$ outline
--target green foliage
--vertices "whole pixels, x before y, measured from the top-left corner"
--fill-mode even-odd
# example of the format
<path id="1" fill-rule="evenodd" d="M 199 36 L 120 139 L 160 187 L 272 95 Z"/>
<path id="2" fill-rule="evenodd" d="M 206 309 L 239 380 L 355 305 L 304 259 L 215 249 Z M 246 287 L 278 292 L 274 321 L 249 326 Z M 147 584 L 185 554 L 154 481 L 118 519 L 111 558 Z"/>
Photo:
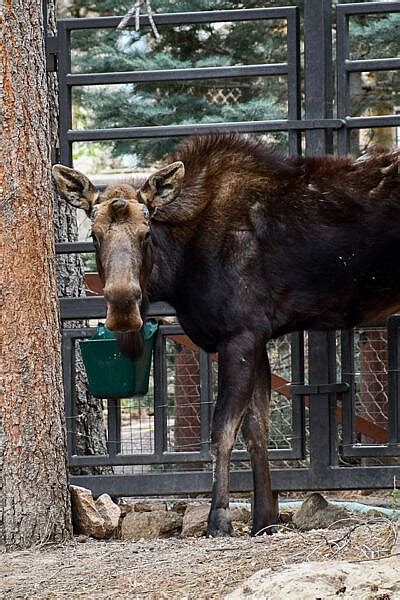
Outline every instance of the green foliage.
<path id="1" fill-rule="evenodd" d="M 350 34 L 349 55 L 351 59 L 369 59 L 394 58 L 399 56 L 400 48 L 398 41 L 400 33 L 400 14 L 390 13 L 384 15 L 364 15 L 350 18 Z M 400 71 L 375 71 L 362 73 L 352 73 L 350 80 L 351 99 L 350 106 L 350 116 L 391 115 L 400 107 Z M 378 128 L 361 132 L 355 131 L 351 134 L 353 139 L 352 148 L 354 152 L 364 151 L 372 144 L 380 144 L 388 147 L 395 142 L 394 129 L 386 128 Z"/>
<path id="2" fill-rule="evenodd" d="M 79 88 L 74 90 L 74 127 L 97 128 L 167 125 L 287 118 L 287 77 L 264 77 L 133 84 Z M 287 60 L 286 27 L 284 20 L 265 21 L 159 27 L 161 38 L 156 42 L 150 30 L 143 29 L 138 33 L 129 28 L 122 33 L 110 30 L 73 32 L 72 41 L 72 71 L 81 73 L 186 68 L 283 62 Z M 177 140 L 158 139 L 145 141 L 131 140 L 117 141 L 107 145 L 112 167 L 146 167 L 158 161 L 175 147 Z M 152 0 L 153 12 L 193 11 L 260 7 L 259 1 L 238 2 L 230 0 Z M 132 5 L 130 0 L 116 3 L 104 0 L 96 3 L 96 13 L 100 15 L 123 14 Z M 71 14 L 93 14 L 94 6 L 75 1 L 71 6 Z M 286 135 L 277 135 L 276 141 L 285 144 Z M 81 144 L 79 153 L 85 152 L 88 144 Z"/>
<path id="3" fill-rule="evenodd" d="M 285 77 L 243 78 L 99 86 L 73 89 L 74 128 L 103 128 L 225 122 L 232 121 L 287 118 L 287 81 Z M 72 38 L 72 71 L 82 73 L 169 69 L 282 62 L 287 60 L 286 29 L 283 19 L 219 24 L 201 24 L 159 27 L 161 38 L 157 42 L 148 28 L 137 32 L 130 28 L 121 33 L 111 30 L 86 30 L 74 32 Z M 374 58 L 399 56 L 400 14 L 353 17 L 350 21 L 350 58 Z M 113 168 L 146 168 L 158 161 L 175 147 L 177 140 L 167 139 L 150 140 L 126 140 L 97 145 L 89 151 L 92 144 L 75 144 L 75 155 L 78 159 L 91 154 L 102 158 L 102 164 Z M 378 72 L 370 74 L 353 74 L 351 80 L 351 114 L 355 116 L 366 114 L 390 114 L 400 103 L 400 77 L 398 72 Z M 153 11 L 157 13 L 168 12 L 254 8 L 264 6 L 298 5 L 302 8 L 302 2 L 276 0 L 265 4 L 255 0 L 239 2 L 232 0 L 152 0 Z M 122 15 L 132 6 L 133 0 L 101 0 L 97 2 L 73 0 L 67 10 L 70 16 Z M 280 134 L 274 137 L 278 144 L 285 145 L 287 136 Z"/>

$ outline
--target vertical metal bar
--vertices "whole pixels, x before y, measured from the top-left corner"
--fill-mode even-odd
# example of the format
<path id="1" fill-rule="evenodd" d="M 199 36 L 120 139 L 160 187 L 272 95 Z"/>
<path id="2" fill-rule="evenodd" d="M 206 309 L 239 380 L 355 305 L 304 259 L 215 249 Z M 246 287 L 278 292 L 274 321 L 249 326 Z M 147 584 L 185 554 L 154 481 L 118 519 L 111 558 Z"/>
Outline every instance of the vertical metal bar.
<path id="1" fill-rule="evenodd" d="M 400 334 L 400 317 L 394 316 L 388 321 L 388 416 L 389 438 L 389 444 L 398 444 L 400 441 Z"/>
<path id="2" fill-rule="evenodd" d="M 292 394 L 292 435 L 293 433 L 292 445 L 293 453 L 297 459 L 305 458 L 305 420 L 304 397 L 298 394 Z M 291 372 L 292 384 L 298 384 L 302 385 L 305 383 L 304 372 L 304 332 L 296 332 L 291 335 Z"/>
<path id="3" fill-rule="evenodd" d="M 355 414 L 354 399 L 355 385 L 354 362 L 354 333 L 350 330 L 346 330 L 341 332 L 341 352 L 342 374 L 342 381 L 350 386 L 348 391 L 342 393 L 342 440 L 343 446 L 350 446 L 354 443 L 355 427 Z"/>
<path id="4" fill-rule="evenodd" d="M 121 426 L 120 403 L 120 399 L 108 399 L 107 405 L 108 411 L 107 410 L 108 417 L 107 421 L 108 429 L 108 441 L 107 445 L 110 456 L 114 456 L 121 452 Z"/>
<path id="5" fill-rule="evenodd" d="M 349 47 L 348 43 L 349 37 L 349 25 L 348 16 L 345 11 L 345 7 L 341 6 L 337 6 L 336 11 L 336 58 L 337 80 L 337 118 L 344 119 L 350 115 L 349 82 L 349 74 L 346 68 L 346 63 L 349 53 Z M 350 142 L 349 131 L 346 127 L 342 127 L 338 132 L 338 151 L 340 155 L 344 155 L 348 153 L 350 149 Z"/>
<path id="6" fill-rule="evenodd" d="M 332 440 L 336 439 L 336 426 L 334 409 L 336 404 L 336 393 L 330 394 L 310 394 L 309 409 L 310 441 L 310 462 L 312 471 L 323 481 L 323 474 L 329 466 L 336 462 L 336 455 L 334 451 Z M 316 385 L 334 383 L 336 371 L 335 332 L 318 332 L 314 331 L 309 333 L 309 383 Z"/>
<path id="7" fill-rule="evenodd" d="M 72 144 L 67 138 L 68 130 L 72 128 L 72 90 L 66 83 L 66 76 L 71 70 L 71 50 L 70 39 L 71 33 L 64 21 L 59 21 L 58 26 L 59 51 L 58 62 L 59 110 L 59 129 L 60 151 L 60 159 L 61 163 L 67 166 L 72 166 Z"/>
<path id="8" fill-rule="evenodd" d="M 304 39 L 305 113 L 307 119 L 323 119 L 332 117 L 333 87 L 332 40 L 331 0 L 305 0 L 304 7 Z M 306 135 L 306 150 L 309 155 L 325 154 L 332 151 L 332 132 L 328 130 L 307 130 Z"/>
<path id="9" fill-rule="evenodd" d="M 288 90 L 288 118 L 296 120 L 301 118 L 301 89 L 300 66 L 300 30 L 299 11 L 298 7 L 288 8 L 289 11 L 287 19 L 287 37 L 288 59 L 288 76 L 287 80 Z M 289 131 L 289 151 L 291 155 L 301 155 L 301 131 Z"/>
<path id="10" fill-rule="evenodd" d="M 70 335 L 63 333 L 62 338 L 62 361 L 63 375 L 64 401 L 66 425 L 68 459 L 75 453 L 76 444 L 75 435 L 75 427 L 73 393 L 74 388 L 73 385 L 74 373 L 72 364 L 73 348 L 73 343 Z"/>
<path id="11" fill-rule="evenodd" d="M 157 332 L 154 347 L 154 366 L 153 370 L 154 384 L 154 446 L 156 455 L 161 455 L 167 448 L 167 420 L 168 390 L 166 366 L 166 340 L 164 335 Z"/>
<path id="12" fill-rule="evenodd" d="M 42 8 L 43 24 L 44 36 L 45 44 L 46 46 L 48 31 L 48 8 L 47 4 L 48 0 L 42 0 Z"/>
<path id="13" fill-rule="evenodd" d="M 330 118 L 332 114 L 333 89 L 332 80 L 332 39 L 331 0 L 305 0 L 304 9 L 305 78 L 305 110 L 306 118 Z M 332 449 L 332 434 L 336 434 L 335 411 L 336 394 L 314 394 L 310 397 L 309 406 L 310 443 L 310 463 L 313 474 L 322 480 L 328 468 L 333 462 Z M 309 351 L 309 383 L 318 385 L 336 382 L 335 363 L 335 332 L 312 332 L 308 335 Z M 330 131 L 316 130 L 306 132 L 306 154 L 311 155 L 324 154 L 332 150 L 332 137 Z"/>
<path id="14" fill-rule="evenodd" d="M 201 454 L 208 455 L 210 450 L 210 419 L 212 403 L 212 384 L 211 380 L 212 372 L 212 360 L 211 355 L 200 349 L 199 354 L 200 380 L 200 425 L 201 447 Z"/>

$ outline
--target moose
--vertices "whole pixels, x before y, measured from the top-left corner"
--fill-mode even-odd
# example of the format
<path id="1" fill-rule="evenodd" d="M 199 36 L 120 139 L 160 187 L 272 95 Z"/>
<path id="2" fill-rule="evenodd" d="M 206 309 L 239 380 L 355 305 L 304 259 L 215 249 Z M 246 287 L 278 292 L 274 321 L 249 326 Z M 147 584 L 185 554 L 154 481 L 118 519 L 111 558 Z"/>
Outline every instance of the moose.
<path id="1" fill-rule="evenodd" d="M 166 161 L 164 166 L 146 179 L 110 186 L 100 193 L 84 174 L 62 165 L 54 165 L 53 173 L 60 195 L 73 206 L 83 209 L 92 220 L 92 234 L 107 307 L 106 326 L 119 333 L 122 347 L 133 356 L 141 354 L 143 323 L 149 301 L 166 301 L 174 307 L 182 327 L 194 343 L 208 352 L 219 352 L 218 396 L 212 421 L 213 489 L 207 530 L 210 536 L 233 536 L 229 506 L 229 467 L 232 448 L 240 426 L 252 463 L 254 490 L 252 535 L 265 528 L 270 534 L 277 519 L 276 495 L 272 491 L 267 453 L 270 370 L 266 348 L 267 340 L 298 330 L 347 328 L 385 318 L 400 307 L 400 199 L 399 152 L 377 150 L 361 158 L 329 156 L 290 158 L 259 142 L 236 134 L 217 134 L 189 137 Z"/>

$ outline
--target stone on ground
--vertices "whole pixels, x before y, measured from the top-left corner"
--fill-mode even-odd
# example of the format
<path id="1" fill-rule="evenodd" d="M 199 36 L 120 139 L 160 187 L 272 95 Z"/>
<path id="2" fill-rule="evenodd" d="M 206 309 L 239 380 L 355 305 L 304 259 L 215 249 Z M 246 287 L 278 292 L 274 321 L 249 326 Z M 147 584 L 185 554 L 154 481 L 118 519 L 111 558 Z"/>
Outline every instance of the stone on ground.
<path id="1" fill-rule="evenodd" d="M 184 514 L 186 510 L 188 505 L 187 502 L 181 500 L 177 500 L 179 501 L 174 502 L 172 506 L 172 510 L 181 514 Z"/>
<path id="2" fill-rule="evenodd" d="M 325 600 L 342 598 L 358 600 L 395 600 L 400 598 L 400 564 L 397 557 L 377 561 L 366 561 L 355 563 L 336 561 L 300 563 L 285 569 L 274 570 L 270 568 L 262 570 L 243 582 L 235 591 L 226 596 L 224 600 L 315 600 L 319 598 Z"/>
<path id="3" fill-rule="evenodd" d="M 292 522 L 299 530 L 306 531 L 316 529 L 323 529 L 328 527 L 335 528 L 343 527 L 346 523 L 342 520 L 348 520 L 352 518 L 352 514 L 345 508 L 330 503 L 318 493 L 311 493 L 306 499 L 298 510 L 293 516 Z"/>
<path id="4" fill-rule="evenodd" d="M 121 510 L 121 516 L 123 517 L 127 514 L 131 512 L 145 512 L 162 511 L 166 511 L 167 507 L 166 503 L 162 502 L 145 502 L 141 501 L 137 502 L 128 502 L 125 500 L 119 500 L 119 506 Z"/>
<path id="5" fill-rule="evenodd" d="M 121 524 L 121 539 L 128 541 L 143 539 L 151 539 L 167 537 L 171 536 L 179 532 L 182 526 L 182 515 L 171 511 L 162 511 L 138 512 L 131 512 L 126 515 Z"/>
<path id="6" fill-rule="evenodd" d="M 161 502 L 155 502 L 151 503 L 147 502 L 136 502 L 133 508 L 135 512 L 147 512 L 162 511 L 166 511 L 167 507 L 165 503 Z"/>
<path id="7" fill-rule="evenodd" d="M 210 507 L 208 504 L 189 504 L 186 510 L 183 518 L 182 537 L 201 537 L 206 535 L 208 514 Z M 243 529 L 243 525 L 247 525 L 251 519 L 251 515 L 249 510 L 243 507 L 244 508 L 232 508 L 231 513 L 233 527 L 239 530 Z"/>
<path id="8" fill-rule="evenodd" d="M 99 539 L 105 538 L 106 530 L 103 518 L 100 515 L 96 507 L 91 491 L 85 488 L 78 486 L 70 485 L 71 501 L 72 514 L 74 530 L 75 534 L 80 534 Z"/>
<path id="9" fill-rule="evenodd" d="M 183 516 L 182 537 L 200 537 L 206 534 L 208 513 L 209 513 L 209 505 L 203 504 L 189 504 Z"/>
<path id="10" fill-rule="evenodd" d="M 121 511 L 120 507 L 115 503 L 108 494 L 103 494 L 95 501 L 95 505 L 99 514 L 102 518 L 104 522 L 105 530 L 106 537 L 111 537 L 115 535 L 118 528 Z"/>

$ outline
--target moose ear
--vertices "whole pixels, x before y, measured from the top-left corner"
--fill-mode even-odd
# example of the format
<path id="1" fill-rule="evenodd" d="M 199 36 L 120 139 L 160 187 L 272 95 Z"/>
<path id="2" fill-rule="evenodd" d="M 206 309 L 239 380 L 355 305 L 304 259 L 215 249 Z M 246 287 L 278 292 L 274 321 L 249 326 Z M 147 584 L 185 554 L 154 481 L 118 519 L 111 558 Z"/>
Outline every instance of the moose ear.
<path id="1" fill-rule="evenodd" d="M 181 161 L 177 161 L 163 168 L 150 176 L 140 190 L 140 195 L 143 201 L 149 208 L 154 210 L 172 202 L 180 192 L 185 173 L 184 165 Z"/>
<path id="2" fill-rule="evenodd" d="M 69 203 L 75 207 L 83 209 L 90 216 L 93 207 L 99 197 L 99 193 L 95 187 L 85 175 L 74 169 L 58 164 L 52 167 L 52 172 L 59 194 Z"/>

